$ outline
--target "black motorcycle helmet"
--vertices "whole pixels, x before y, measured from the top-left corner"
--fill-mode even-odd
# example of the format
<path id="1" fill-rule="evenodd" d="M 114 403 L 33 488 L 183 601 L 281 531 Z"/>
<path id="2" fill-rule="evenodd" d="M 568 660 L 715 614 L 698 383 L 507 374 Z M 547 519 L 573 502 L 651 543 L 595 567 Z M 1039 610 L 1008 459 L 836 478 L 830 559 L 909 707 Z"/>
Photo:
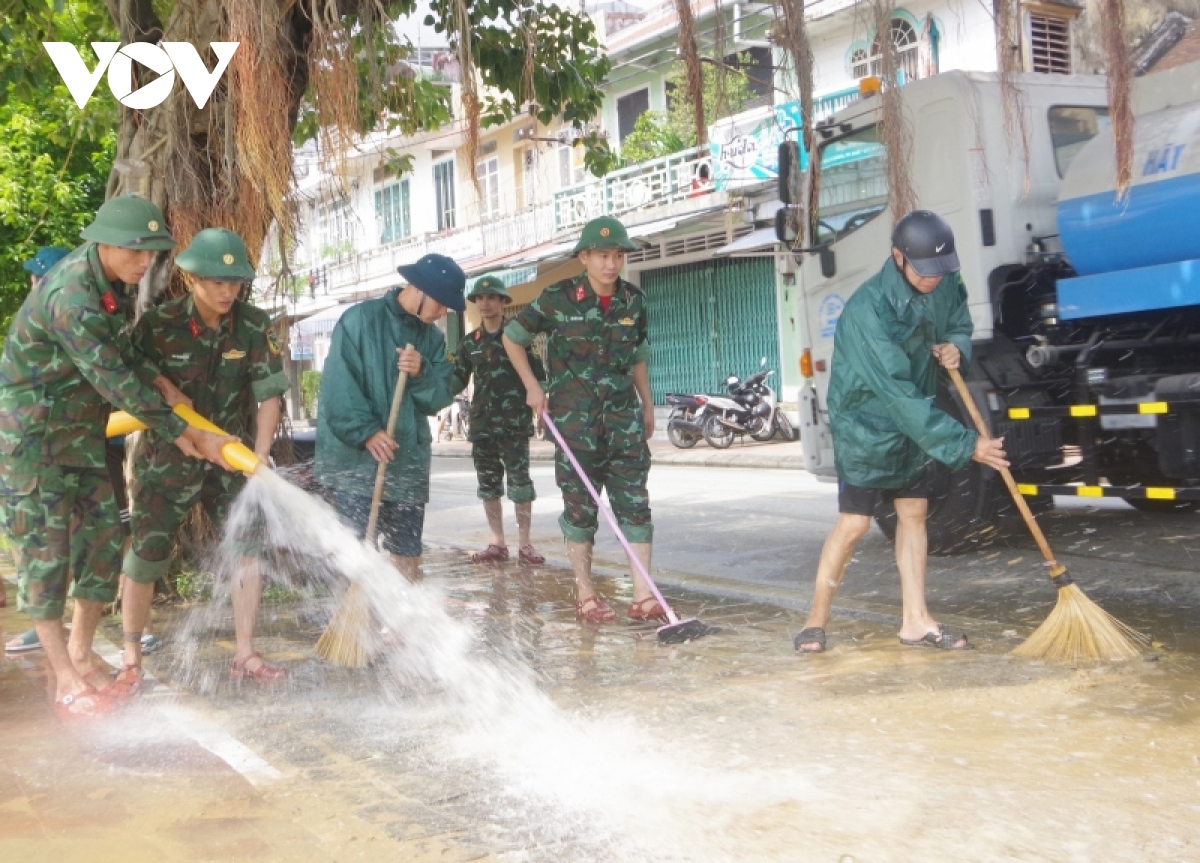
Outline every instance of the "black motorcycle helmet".
<path id="1" fill-rule="evenodd" d="M 899 251 L 921 277 L 941 276 L 958 271 L 960 266 L 952 230 L 947 222 L 937 214 L 926 210 L 916 210 L 905 215 L 895 226 L 892 237 L 892 246 Z"/>

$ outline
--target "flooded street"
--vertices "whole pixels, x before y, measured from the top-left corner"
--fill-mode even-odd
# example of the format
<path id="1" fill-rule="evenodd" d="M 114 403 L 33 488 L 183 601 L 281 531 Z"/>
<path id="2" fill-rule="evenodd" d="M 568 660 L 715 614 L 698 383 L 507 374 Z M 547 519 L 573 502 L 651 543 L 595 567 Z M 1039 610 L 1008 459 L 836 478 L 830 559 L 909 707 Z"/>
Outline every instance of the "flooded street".
<path id="1" fill-rule="evenodd" d="M 1084 671 L 1029 664 L 1005 656 L 1009 641 L 997 632 L 973 653 L 947 654 L 898 646 L 890 626 L 865 619 L 839 623 L 837 646 L 824 657 L 795 657 L 787 647 L 801 616 L 766 605 L 684 594 L 680 610 L 723 628 L 714 636 L 677 648 L 660 647 L 647 626 L 579 627 L 571 614 L 569 574 L 560 569 L 479 571 L 453 550 L 428 555 L 428 582 L 445 590 L 454 615 L 469 619 L 482 639 L 475 655 L 521 657 L 553 704 L 554 714 L 521 726 L 543 707 L 525 704 L 528 715 L 461 716 L 462 703 L 435 687 L 393 687 L 386 664 L 361 673 L 330 668 L 311 656 L 314 633 L 301 627 L 286 604 L 267 607 L 266 653 L 295 672 L 283 688 L 222 685 L 210 696 L 175 687 L 170 649 L 147 660 L 162 684 L 132 708 L 111 719 L 66 729 L 50 716 L 40 659 L 28 656 L 2 665 L 0 851 L 13 860 L 669 860 L 1176 860 L 1195 859 L 1200 838 L 1200 737 L 1196 656 L 1161 652 L 1156 660 Z M 231 633 L 218 633 L 201 660 L 219 669 L 232 653 Z M 604 583 L 602 590 L 623 596 L 627 585 Z"/>

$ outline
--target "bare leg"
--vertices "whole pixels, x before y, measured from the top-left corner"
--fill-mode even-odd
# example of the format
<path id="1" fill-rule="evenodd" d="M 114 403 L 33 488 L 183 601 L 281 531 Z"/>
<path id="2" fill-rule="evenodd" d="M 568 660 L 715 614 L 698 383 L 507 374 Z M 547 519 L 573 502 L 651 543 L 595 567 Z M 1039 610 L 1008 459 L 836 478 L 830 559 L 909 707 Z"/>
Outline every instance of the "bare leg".
<path id="1" fill-rule="evenodd" d="M 634 564 L 634 560 L 630 557 L 629 564 L 629 569 L 633 585 L 633 600 L 635 604 L 651 597 L 652 593 L 649 586 L 638 567 Z M 652 551 L 652 543 L 630 543 L 630 547 L 636 557 L 641 563 L 647 574 L 650 570 Z"/>
<path id="2" fill-rule="evenodd" d="M 103 611 L 103 604 L 99 602 L 76 599 L 71 632 L 67 647 L 70 659 L 79 675 L 83 677 L 98 669 L 92 648 L 96 629 Z M 43 648 L 50 649 L 43 638 Z M 61 627 L 57 635 L 61 640 Z M 42 631 L 39 626 L 39 639 Z"/>
<path id="3" fill-rule="evenodd" d="M 514 504 L 519 534 L 519 548 L 531 547 L 531 539 L 530 535 L 532 506 L 532 502 L 524 502 Z"/>
<path id="4" fill-rule="evenodd" d="M 833 600 L 858 541 L 869 531 L 871 520 L 869 516 L 846 513 L 842 513 L 824 543 L 819 561 L 812 603 L 804 628 L 827 628 Z M 803 642 L 796 645 L 798 650 L 819 651 L 820 645 L 816 642 Z"/>
<path id="5" fill-rule="evenodd" d="M 500 499 L 484 500 L 483 504 L 488 524 L 491 534 L 491 544 L 501 547 L 506 547 L 504 531 L 502 504 Z"/>
<path id="6" fill-rule="evenodd" d="M 908 640 L 918 640 L 930 633 L 938 632 L 938 624 L 929 613 L 925 598 L 925 581 L 927 562 L 927 540 L 926 521 L 928 505 L 926 500 L 901 498 L 895 501 L 897 516 L 897 527 L 895 547 L 896 562 L 900 573 L 902 597 L 902 625 L 898 636 Z"/>
<path id="7" fill-rule="evenodd" d="M 240 572 L 234 574 L 231 586 L 231 597 L 233 610 L 236 648 L 235 649 L 235 662 L 244 663 L 254 652 L 253 635 L 262 593 L 262 578 L 259 560 L 253 557 L 243 557 Z M 246 664 L 247 670 L 253 672 L 263 660 L 257 658 Z"/>
<path id="8" fill-rule="evenodd" d="M 154 592 L 154 583 L 142 584 L 122 576 L 122 625 L 124 636 L 124 648 L 123 661 L 125 665 L 138 667 L 142 666 L 141 638 L 149 618 L 149 612 Z"/>
<path id="9" fill-rule="evenodd" d="M 64 629 L 61 619 L 33 620 L 34 626 L 56 679 L 56 701 L 70 695 L 77 695 L 88 686 L 76 669 L 64 639 Z M 82 601 L 76 601 L 77 612 Z M 100 603 L 87 603 L 96 606 L 99 610 Z"/>
<path id="10" fill-rule="evenodd" d="M 400 573 L 411 583 L 420 582 L 423 578 L 423 574 L 419 567 L 420 561 L 420 557 L 407 557 L 394 554 L 389 554 L 393 564 Z"/>
<path id="11" fill-rule="evenodd" d="M 591 580 L 591 574 L 593 551 L 593 543 L 587 543 L 567 541 L 568 554 L 575 578 L 577 590 L 577 602 L 583 602 L 597 595 Z"/>

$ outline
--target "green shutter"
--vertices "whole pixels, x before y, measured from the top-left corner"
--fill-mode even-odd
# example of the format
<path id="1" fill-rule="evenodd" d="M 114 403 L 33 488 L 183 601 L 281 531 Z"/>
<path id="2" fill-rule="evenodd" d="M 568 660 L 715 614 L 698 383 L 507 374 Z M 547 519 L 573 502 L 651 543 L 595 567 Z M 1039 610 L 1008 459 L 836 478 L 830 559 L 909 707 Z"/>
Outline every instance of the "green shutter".
<path id="1" fill-rule="evenodd" d="M 665 404 L 665 393 L 722 392 L 724 379 L 731 374 L 744 378 L 758 370 L 762 357 L 779 375 L 779 351 L 775 269 L 770 257 L 737 260 L 717 260 L 642 272 L 641 282 L 647 301 L 651 349 L 650 372 L 652 394 L 656 404 Z"/>

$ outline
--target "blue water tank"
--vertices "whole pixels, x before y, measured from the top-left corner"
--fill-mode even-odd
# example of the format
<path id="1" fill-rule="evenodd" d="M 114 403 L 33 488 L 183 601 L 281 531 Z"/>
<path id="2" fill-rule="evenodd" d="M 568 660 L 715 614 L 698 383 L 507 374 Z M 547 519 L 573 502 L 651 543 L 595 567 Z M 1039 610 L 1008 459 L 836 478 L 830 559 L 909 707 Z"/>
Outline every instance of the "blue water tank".
<path id="1" fill-rule="evenodd" d="M 1083 147 L 1073 160 L 1061 185 L 1058 208 L 1058 227 L 1064 251 L 1078 273 L 1086 276 L 1200 259 L 1200 103 L 1195 102 L 1137 117 L 1132 185 L 1125 199 L 1117 200 L 1112 130 L 1104 131 Z"/>

